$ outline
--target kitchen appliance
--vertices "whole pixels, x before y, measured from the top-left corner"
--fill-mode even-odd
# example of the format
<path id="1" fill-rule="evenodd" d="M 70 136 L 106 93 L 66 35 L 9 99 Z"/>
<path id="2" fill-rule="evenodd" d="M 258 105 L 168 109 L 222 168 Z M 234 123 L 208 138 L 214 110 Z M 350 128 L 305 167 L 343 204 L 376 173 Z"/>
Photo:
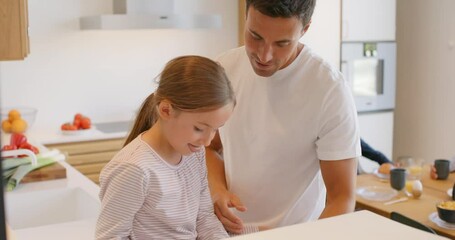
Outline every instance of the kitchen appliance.
<path id="1" fill-rule="evenodd" d="M 220 28 L 222 24 L 221 15 L 215 14 L 202 14 L 184 13 L 174 14 L 174 0 L 113 0 L 113 14 L 102 14 L 94 16 L 85 16 L 80 18 L 80 29 L 87 29 L 109 30 L 128 29 L 145 29 L 168 28 Z"/>
<path id="2" fill-rule="evenodd" d="M 341 46 L 341 70 L 345 78 L 351 86 L 358 112 L 378 111 L 394 109 L 395 105 L 396 66 L 396 42 L 344 42 Z"/>

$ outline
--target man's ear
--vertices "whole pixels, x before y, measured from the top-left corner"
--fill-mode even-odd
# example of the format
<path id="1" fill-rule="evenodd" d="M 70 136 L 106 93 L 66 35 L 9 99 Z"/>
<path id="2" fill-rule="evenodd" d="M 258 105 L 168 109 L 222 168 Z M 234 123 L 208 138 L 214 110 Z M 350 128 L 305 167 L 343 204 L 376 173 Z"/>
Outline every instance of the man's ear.
<path id="1" fill-rule="evenodd" d="M 312 20 L 310 20 L 304 27 L 302 32 L 302 36 L 307 32 L 312 22 Z"/>
<path id="2" fill-rule="evenodd" d="M 174 112 L 172 105 L 169 101 L 165 100 L 164 100 L 160 102 L 157 107 L 158 113 L 161 119 L 167 120 L 169 119 L 173 116 Z"/>

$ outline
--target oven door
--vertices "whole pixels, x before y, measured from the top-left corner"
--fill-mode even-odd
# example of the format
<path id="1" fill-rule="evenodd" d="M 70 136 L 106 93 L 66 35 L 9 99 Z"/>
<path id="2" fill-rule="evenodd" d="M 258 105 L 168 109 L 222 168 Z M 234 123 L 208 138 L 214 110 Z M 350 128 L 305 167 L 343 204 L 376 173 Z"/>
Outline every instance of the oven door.
<path id="1" fill-rule="evenodd" d="M 345 78 L 349 83 L 352 89 L 358 112 L 389 110 L 394 109 L 395 105 L 396 66 L 396 42 L 370 42 L 366 43 L 360 42 L 350 42 L 348 43 L 342 43 L 342 54 L 341 70 Z"/>

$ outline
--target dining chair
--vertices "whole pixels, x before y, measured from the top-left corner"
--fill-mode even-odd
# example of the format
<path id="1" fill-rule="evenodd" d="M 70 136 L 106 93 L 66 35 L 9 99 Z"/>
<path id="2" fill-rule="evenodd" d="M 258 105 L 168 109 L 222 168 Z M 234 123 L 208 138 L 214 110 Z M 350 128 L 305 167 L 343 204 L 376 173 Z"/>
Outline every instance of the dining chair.
<path id="1" fill-rule="evenodd" d="M 413 219 L 407 217 L 397 212 L 391 212 L 390 216 L 390 220 L 391 219 L 397 222 L 413 227 L 427 232 L 432 233 L 437 235 L 435 231 L 431 228 Z"/>

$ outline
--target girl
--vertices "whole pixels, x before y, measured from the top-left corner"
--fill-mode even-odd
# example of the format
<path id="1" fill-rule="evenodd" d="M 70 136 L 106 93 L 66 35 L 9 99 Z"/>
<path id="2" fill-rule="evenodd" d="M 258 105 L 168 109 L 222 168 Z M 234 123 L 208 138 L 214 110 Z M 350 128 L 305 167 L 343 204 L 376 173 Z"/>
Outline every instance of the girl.
<path id="1" fill-rule="evenodd" d="M 103 169 L 100 176 L 100 197 L 102 204 L 101 212 L 96 227 L 96 239 L 220 239 L 229 237 L 214 213 L 207 181 L 207 172 L 205 162 L 205 146 L 209 145 L 218 128 L 222 126 L 230 116 L 235 104 L 234 93 L 223 68 L 215 62 L 207 58 L 198 56 L 182 56 L 174 59 L 167 63 L 161 74 L 157 89 L 143 103 L 132 130 L 127 139 L 125 145 Z"/>

